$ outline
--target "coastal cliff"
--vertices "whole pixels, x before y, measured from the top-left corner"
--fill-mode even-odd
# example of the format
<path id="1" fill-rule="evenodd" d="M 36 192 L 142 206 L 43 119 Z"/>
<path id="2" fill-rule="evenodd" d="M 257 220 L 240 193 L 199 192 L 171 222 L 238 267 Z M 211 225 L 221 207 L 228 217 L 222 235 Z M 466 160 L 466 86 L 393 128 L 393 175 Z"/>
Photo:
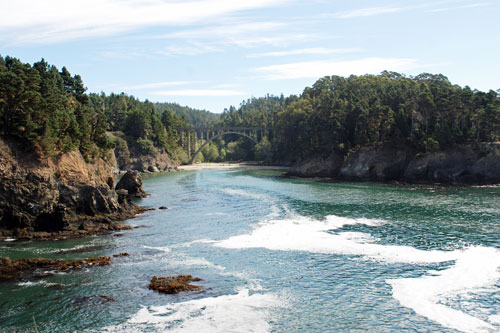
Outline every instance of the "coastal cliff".
<path id="1" fill-rule="evenodd" d="M 78 150 L 62 154 L 56 157 L 42 159 L 31 153 L 26 153 L 18 146 L 17 142 L 0 138 L 0 237 L 33 238 L 41 238 L 76 237 L 111 230 L 119 230 L 127 227 L 115 222 L 145 211 L 128 200 L 126 191 L 114 191 L 113 160 L 98 159 L 88 164 Z"/>
<path id="2" fill-rule="evenodd" d="M 344 157 L 339 168 L 339 161 L 342 157 L 331 158 L 322 160 L 315 156 L 297 163 L 287 175 L 305 177 L 315 177 L 319 176 L 347 180 L 376 181 L 404 181 L 414 183 L 472 184 L 495 184 L 500 183 L 500 143 L 484 143 L 476 145 L 464 145 L 438 152 L 418 153 L 409 146 L 384 144 L 380 146 L 369 146 L 361 147 Z M 330 170 L 328 173 L 323 170 Z"/>

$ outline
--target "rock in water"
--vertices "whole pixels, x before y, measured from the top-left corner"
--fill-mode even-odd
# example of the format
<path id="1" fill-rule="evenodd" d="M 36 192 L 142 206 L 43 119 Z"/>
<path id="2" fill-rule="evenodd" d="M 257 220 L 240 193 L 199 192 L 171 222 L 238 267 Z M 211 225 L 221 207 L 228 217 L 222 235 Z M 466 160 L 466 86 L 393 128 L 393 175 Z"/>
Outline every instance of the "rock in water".
<path id="1" fill-rule="evenodd" d="M 141 175 L 138 171 L 132 170 L 128 170 L 122 177 L 116 186 L 116 190 L 128 190 L 128 195 L 127 193 L 128 198 L 143 198 L 149 195 L 143 190 L 142 183 L 142 179 Z"/>
<path id="2" fill-rule="evenodd" d="M 203 289 L 201 286 L 193 285 L 188 282 L 203 281 L 199 278 L 195 278 L 190 275 L 179 275 L 177 276 L 163 277 L 159 277 L 153 276 L 152 280 L 148 287 L 149 289 L 168 294 L 174 294 L 187 291 L 192 292 L 199 291 Z"/>
<path id="3" fill-rule="evenodd" d="M 0 281 L 11 280 L 20 278 L 24 272 L 31 272 L 31 274 L 38 269 L 50 270 L 64 272 L 68 272 L 69 270 L 81 267 L 95 266 L 97 265 L 102 266 L 110 264 L 111 257 L 96 257 L 79 260 L 67 261 L 63 260 L 39 258 L 23 259 L 12 260 L 6 256 L 6 258 L 0 257 Z"/>

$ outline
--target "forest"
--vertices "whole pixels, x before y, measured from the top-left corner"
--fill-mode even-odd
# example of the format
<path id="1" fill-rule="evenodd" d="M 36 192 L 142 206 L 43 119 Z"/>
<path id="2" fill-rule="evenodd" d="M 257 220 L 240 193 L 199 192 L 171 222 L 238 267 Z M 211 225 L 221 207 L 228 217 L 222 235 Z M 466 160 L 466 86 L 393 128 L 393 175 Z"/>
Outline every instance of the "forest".
<path id="1" fill-rule="evenodd" d="M 336 76 L 327 76 L 318 80 L 310 87 L 305 88 L 300 96 L 279 97 L 273 96 L 252 99 L 242 103 L 238 109 L 232 107 L 221 115 L 220 123 L 230 126 L 264 126 L 272 129 L 270 145 L 274 160 L 283 162 L 300 160 L 312 155 L 320 155 L 327 156 L 333 152 L 342 156 L 360 146 L 387 143 L 410 146 L 420 152 L 444 150 L 462 144 L 472 144 L 480 142 L 495 142 L 500 140 L 500 99 L 498 91 L 484 92 L 452 84 L 444 75 L 424 73 L 414 77 L 392 72 L 384 72 L 379 75 L 369 75 L 344 77 Z"/>
<path id="2" fill-rule="evenodd" d="M 122 156 L 167 153 L 175 159 L 184 163 L 189 160 L 186 147 L 182 147 L 178 128 L 191 126 L 262 127 L 269 129 L 269 135 L 262 138 L 261 144 L 271 152 L 273 161 L 290 163 L 315 155 L 329 156 L 332 152 L 343 156 L 360 146 L 387 143 L 410 146 L 420 152 L 439 151 L 458 145 L 500 141 L 500 100 L 499 91 L 484 92 L 452 84 L 445 75 L 424 73 L 414 77 L 387 71 L 380 74 L 347 77 L 325 76 L 303 91 L 299 96 L 268 96 L 243 101 L 238 108 L 231 106 L 220 115 L 203 110 L 196 110 L 173 103 L 155 103 L 124 94 L 88 94 L 80 76 L 72 74 L 64 67 L 60 70 L 42 60 L 31 65 L 9 56 L 0 58 L 0 135 L 18 139 L 27 150 L 35 151 L 41 156 L 51 156 L 78 148 L 88 161 L 103 156 L 113 148 Z M 234 134 L 219 138 L 204 148 L 197 161 L 265 160 L 264 152 L 249 140 Z"/>
<path id="3" fill-rule="evenodd" d="M 156 154 L 163 150 L 173 156 L 183 151 L 178 145 L 177 127 L 187 127 L 186 120 L 168 108 L 162 108 L 157 104 L 147 101 L 142 102 L 132 96 L 124 94 L 87 94 L 80 75 L 73 75 L 64 67 L 60 70 L 42 60 L 31 65 L 22 63 L 19 59 L 8 57 L 0 57 L 0 127 L 2 136 L 15 138 L 29 151 L 34 151 L 41 157 L 48 157 L 76 149 L 80 150 L 84 157 L 88 160 L 106 156 L 113 147 L 124 156 L 128 154 Z M 172 104 L 168 106 L 187 112 L 191 109 Z"/>

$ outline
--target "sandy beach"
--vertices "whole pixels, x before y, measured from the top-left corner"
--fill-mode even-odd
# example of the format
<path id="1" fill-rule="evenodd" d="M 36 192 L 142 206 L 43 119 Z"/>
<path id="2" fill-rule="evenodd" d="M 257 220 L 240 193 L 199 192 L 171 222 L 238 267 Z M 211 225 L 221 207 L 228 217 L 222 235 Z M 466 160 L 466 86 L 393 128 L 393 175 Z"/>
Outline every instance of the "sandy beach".
<path id="1" fill-rule="evenodd" d="M 285 171 L 289 169 L 288 167 L 280 166 L 269 166 L 257 164 L 247 163 L 249 162 L 243 163 L 234 162 L 236 163 L 230 163 L 224 162 L 226 163 L 202 163 L 190 165 L 183 165 L 178 167 L 178 170 L 184 170 L 188 171 L 199 170 L 257 170 L 255 169 L 262 170 L 281 170 Z"/>

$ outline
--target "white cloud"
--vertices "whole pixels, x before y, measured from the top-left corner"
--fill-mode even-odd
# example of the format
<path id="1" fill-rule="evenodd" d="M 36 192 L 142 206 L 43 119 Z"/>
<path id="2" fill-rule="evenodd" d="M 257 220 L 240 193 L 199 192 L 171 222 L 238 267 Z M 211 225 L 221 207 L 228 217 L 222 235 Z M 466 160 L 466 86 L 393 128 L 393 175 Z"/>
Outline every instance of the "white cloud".
<path id="1" fill-rule="evenodd" d="M 160 91 L 154 92 L 151 94 L 166 96 L 179 96 L 200 97 L 213 97 L 236 96 L 242 96 L 249 95 L 245 92 L 233 90 L 215 89 L 187 89 L 185 90 L 176 90 Z"/>
<path id="2" fill-rule="evenodd" d="M 184 25 L 214 19 L 228 14 L 256 8 L 260 8 L 284 4 L 291 0 L 194 0 L 188 1 L 142 0 L 90 0 L 84 1 L 50 0 L 39 1 L 25 0 L 3 2 L 0 14 L 0 39 L 4 39 L 21 44 L 44 43 L 52 43 L 86 37 L 91 37 L 115 34 L 139 29 L 147 26 L 170 25 Z"/>
<path id="3" fill-rule="evenodd" d="M 265 57 L 275 57 L 295 55 L 318 55 L 337 54 L 341 54 L 359 52 L 363 50 L 359 48 L 302 48 L 304 49 L 299 49 L 284 51 L 280 51 L 260 53 L 250 54 L 246 57 L 252 58 Z"/>
<path id="4" fill-rule="evenodd" d="M 196 42 L 192 42 L 188 44 L 174 45 L 168 46 L 164 48 L 159 50 L 153 51 L 154 54 L 165 56 L 176 56 L 183 55 L 192 56 L 209 53 L 219 52 L 223 51 L 217 46 L 205 43 Z"/>
<path id="5" fill-rule="evenodd" d="M 276 29 L 286 27 L 286 24 L 278 22 L 248 22 L 250 23 L 232 24 L 227 24 L 213 27 L 198 29 L 185 30 L 157 36 L 153 36 L 150 38 L 165 38 L 170 39 L 174 38 L 183 39 L 195 39 L 208 38 L 212 39 L 215 37 L 239 36 L 243 34 L 256 33 L 261 33 L 265 31 L 276 30 Z"/>
<path id="6" fill-rule="evenodd" d="M 472 8 L 483 7 L 491 5 L 491 3 L 488 3 L 485 2 L 481 3 L 476 3 L 472 4 L 464 5 L 457 7 L 459 9 L 467 9 Z"/>
<path id="7" fill-rule="evenodd" d="M 335 60 L 301 62 L 268 66 L 258 67 L 252 71 L 262 74 L 265 79 L 273 80 L 280 79 L 317 78 L 327 75 L 334 75 L 347 76 L 352 74 L 357 75 L 372 74 L 379 73 L 385 70 L 394 71 L 403 71 L 418 67 L 417 60 L 410 58 L 365 58 L 365 59 L 346 61 L 333 61 Z"/>
<path id="8" fill-rule="evenodd" d="M 206 27 L 175 32 L 167 34 L 145 37 L 153 39 L 163 39 L 176 40 L 181 40 L 185 43 L 197 45 L 191 48 L 189 45 L 175 46 L 168 47 L 174 50 L 174 54 L 178 54 L 193 55 L 218 51 L 222 47 L 230 45 L 245 48 L 251 48 L 264 45 L 280 46 L 282 47 L 292 42 L 308 41 L 317 40 L 318 36 L 314 34 L 291 32 L 289 28 L 289 24 L 278 22 L 264 22 L 258 21 L 241 23 L 224 22 L 224 24 L 213 27 Z"/>
<path id="9" fill-rule="evenodd" d="M 354 10 L 336 13 L 332 17 L 344 19 L 362 17 L 374 16 L 379 15 L 392 13 L 399 12 L 404 10 L 404 8 L 398 7 L 372 7 L 368 8 L 365 8 Z"/>
<path id="10" fill-rule="evenodd" d="M 433 9 L 426 11 L 432 13 L 446 12 L 454 10 L 467 9 L 477 8 L 489 6 L 492 4 L 487 2 L 486 2 L 483 2 L 479 3 L 475 3 L 458 6 L 446 7 Z"/>

